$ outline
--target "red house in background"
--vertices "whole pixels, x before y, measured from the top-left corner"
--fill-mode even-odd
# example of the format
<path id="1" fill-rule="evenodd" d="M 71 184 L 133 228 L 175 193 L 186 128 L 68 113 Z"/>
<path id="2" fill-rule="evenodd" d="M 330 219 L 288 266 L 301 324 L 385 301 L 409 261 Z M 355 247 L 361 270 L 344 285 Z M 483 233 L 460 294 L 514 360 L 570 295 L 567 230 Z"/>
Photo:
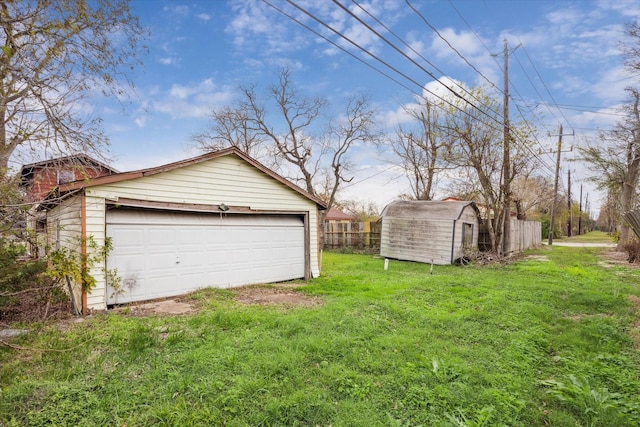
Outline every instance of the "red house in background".
<path id="1" fill-rule="evenodd" d="M 20 173 L 21 185 L 26 190 L 26 199 L 30 202 L 40 202 L 53 190 L 60 184 L 118 173 L 118 171 L 84 154 L 75 155 L 28 164 L 23 166 Z"/>
<path id="2" fill-rule="evenodd" d="M 46 229 L 46 216 L 44 211 L 37 212 L 37 205 L 45 199 L 58 185 L 80 180 L 86 180 L 102 176 L 118 173 L 118 171 L 84 154 L 78 154 L 69 156 L 23 165 L 20 172 L 20 184 L 25 192 L 25 201 L 33 203 L 32 207 L 26 214 L 24 225 L 27 229 L 42 232 Z M 28 248 L 29 254 L 34 257 L 43 256 L 44 242 L 34 241 L 29 241 Z"/>
<path id="3" fill-rule="evenodd" d="M 331 207 L 325 215 L 325 221 L 330 223 L 351 222 L 357 219 L 353 216 L 343 212 L 338 209 Z"/>

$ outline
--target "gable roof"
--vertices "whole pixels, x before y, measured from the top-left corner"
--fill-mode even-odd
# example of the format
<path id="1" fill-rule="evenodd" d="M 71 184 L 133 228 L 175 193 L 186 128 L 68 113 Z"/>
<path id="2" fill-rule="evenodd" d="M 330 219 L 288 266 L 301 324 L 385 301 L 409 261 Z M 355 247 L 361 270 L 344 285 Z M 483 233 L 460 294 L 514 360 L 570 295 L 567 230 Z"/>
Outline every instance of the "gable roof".
<path id="1" fill-rule="evenodd" d="M 331 207 L 326 214 L 324 219 L 327 221 L 351 221 L 355 220 L 355 217 L 344 212 L 336 208 L 332 207 Z"/>
<path id="2" fill-rule="evenodd" d="M 111 174 L 117 174 L 119 171 L 85 154 L 80 153 L 72 155 L 36 162 L 29 164 L 23 165 L 20 172 L 21 182 L 27 182 L 31 177 L 36 169 L 57 168 L 70 165 L 73 166 L 87 168 L 101 168 L 107 171 Z"/>
<path id="3" fill-rule="evenodd" d="M 426 201 L 420 200 L 418 201 L 395 201 L 386 206 L 382 213 L 382 217 L 389 217 L 415 219 L 452 220 L 458 220 L 462 213 L 467 206 L 472 206 L 477 216 L 478 210 L 474 203 L 470 201 Z"/>
<path id="4" fill-rule="evenodd" d="M 251 157 L 234 147 L 224 149 L 208 153 L 195 157 L 155 167 L 120 173 L 98 177 L 90 180 L 81 180 L 63 184 L 58 187 L 58 197 L 65 194 L 89 187 L 113 183 L 150 176 L 197 164 L 225 156 L 234 155 L 242 159 L 270 177 L 278 181 L 291 189 L 316 203 L 322 210 L 326 209 L 326 204 L 319 198 L 309 193 L 278 174 Z"/>

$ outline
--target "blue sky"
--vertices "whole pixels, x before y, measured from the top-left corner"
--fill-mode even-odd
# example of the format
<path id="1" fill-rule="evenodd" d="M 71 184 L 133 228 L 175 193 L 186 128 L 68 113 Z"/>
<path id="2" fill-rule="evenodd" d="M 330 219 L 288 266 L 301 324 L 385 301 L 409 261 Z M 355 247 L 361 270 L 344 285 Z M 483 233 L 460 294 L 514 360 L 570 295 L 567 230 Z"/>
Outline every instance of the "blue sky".
<path id="1" fill-rule="evenodd" d="M 116 168 L 123 171 L 158 165 L 199 154 L 192 146 L 191 135 L 206 128 L 210 109 L 230 104 L 237 98 L 239 85 L 257 84 L 258 91 L 274 81 L 274 70 L 287 65 L 293 72 L 293 80 L 304 94 L 327 97 L 333 106 L 341 109 L 348 95 L 365 91 L 379 110 L 380 120 L 390 132 L 397 122 L 402 105 L 413 102 L 420 89 L 351 47 L 353 55 L 393 75 L 412 90 L 406 89 L 346 54 L 259 0 L 199 1 L 132 0 L 133 11 L 150 30 L 149 53 L 142 58 L 144 64 L 131 75 L 136 94 L 122 106 L 116 103 L 96 101 L 96 113 L 102 114 Z M 436 78 L 448 77 L 473 87 L 489 82 L 502 87 L 502 59 L 491 55 L 502 52 L 504 38 L 514 50 L 509 63 L 512 120 L 528 117 L 533 110 L 539 116 L 533 122 L 539 132 L 539 150 L 553 146 L 559 123 L 567 133 L 575 132 L 575 137 L 565 137 L 565 144 L 584 144 L 597 129 L 605 129 L 616 120 L 615 109 L 625 98 L 624 88 L 634 82 L 623 71 L 619 48 L 627 22 L 640 16 L 640 1 L 601 1 L 411 0 L 421 17 L 402 0 L 371 0 L 355 2 L 340 0 L 345 5 L 362 13 L 359 4 L 432 63 L 417 60 Z M 330 0 L 296 0 L 295 2 L 418 82 L 439 91 L 432 78 L 344 13 Z M 409 187 L 405 178 L 381 158 L 386 155 L 373 149 L 361 148 L 354 162 L 354 183 L 340 194 L 340 198 L 376 202 L 381 208 Z M 563 163 L 563 175 L 571 167 L 574 195 L 587 177 L 579 164 Z M 268 0 L 317 29 L 318 25 L 283 0 Z M 551 179 L 554 156 L 542 155 L 541 173 Z M 598 205 L 600 196 L 591 189 L 592 208 Z M 399 40 L 382 30 L 394 43 L 406 50 Z M 443 38 L 461 54 L 456 54 Z"/>

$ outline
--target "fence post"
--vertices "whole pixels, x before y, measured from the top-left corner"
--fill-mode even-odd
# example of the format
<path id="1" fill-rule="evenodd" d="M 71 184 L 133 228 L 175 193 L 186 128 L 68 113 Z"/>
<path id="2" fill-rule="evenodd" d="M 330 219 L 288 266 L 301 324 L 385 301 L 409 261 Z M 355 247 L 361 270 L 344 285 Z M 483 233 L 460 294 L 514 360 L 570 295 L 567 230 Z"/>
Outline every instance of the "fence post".
<path id="1" fill-rule="evenodd" d="M 368 248 L 369 246 L 370 248 L 370 236 L 371 228 L 370 221 L 365 221 L 363 224 L 364 242 L 364 246 Z"/>

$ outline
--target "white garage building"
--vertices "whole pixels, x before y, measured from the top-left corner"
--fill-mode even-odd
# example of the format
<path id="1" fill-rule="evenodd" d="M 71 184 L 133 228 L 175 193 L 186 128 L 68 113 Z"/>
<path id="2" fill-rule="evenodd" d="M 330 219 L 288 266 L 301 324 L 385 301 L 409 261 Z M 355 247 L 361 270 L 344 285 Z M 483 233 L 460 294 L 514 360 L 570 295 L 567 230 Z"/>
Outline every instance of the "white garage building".
<path id="1" fill-rule="evenodd" d="M 77 300 L 82 302 L 82 309 L 104 309 L 109 305 L 180 295 L 203 287 L 227 287 L 315 277 L 320 273 L 319 258 L 318 211 L 326 208 L 324 203 L 233 147 L 197 157 L 153 168 L 117 174 L 63 185 L 41 205 L 47 212 L 47 239 L 52 248 L 65 246 L 75 251 L 91 255 L 92 245 L 83 242 L 95 242 L 99 250 L 109 238 L 113 247 L 103 265 L 92 265 L 89 273 L 97 282 L 89 291 L 82 291 L 82 284 L 74 284 Z M 117 272 L 118 281 L 111 284 L 105 271 Z"/>

